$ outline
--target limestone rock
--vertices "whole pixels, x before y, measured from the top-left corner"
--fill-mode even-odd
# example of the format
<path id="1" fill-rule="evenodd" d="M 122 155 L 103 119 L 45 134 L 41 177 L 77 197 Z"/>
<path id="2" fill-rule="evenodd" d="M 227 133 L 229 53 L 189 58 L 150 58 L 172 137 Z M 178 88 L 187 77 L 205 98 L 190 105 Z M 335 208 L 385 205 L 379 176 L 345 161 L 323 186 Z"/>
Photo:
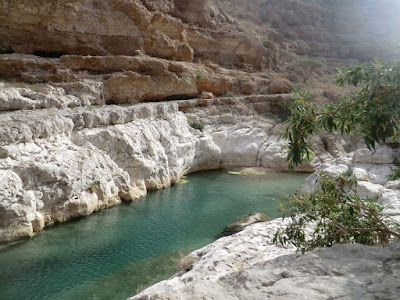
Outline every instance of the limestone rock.
<path id="1" fill-rule="evenodd" d="M 148 190 L 166 187 L 179 181 L 184 174 L 200 170 L 218 169 L 221 165 L 258 167 L 261 157 L 259 151 L 275 123 L 272 115 L 258 115 L 253 108 L 256 103 L 274 103 L 278 100 L 269 96 L 250 96 L 241 98 L 199 99 L 186 102 L 151 103 L 126 106 L 115 106 L 111 105 L 91 108 L 75 108 L 56 111 L 51 109 L 9 112 L 2 114 L 0 118 L 0 169 L 4 172 L 5 193 L 0 202 L 1 238 L 3 242 L 29 236 L 46 226 L 80 216 L 84 216 L 96 211 L 124 201 L 129 201 L 145 195 Z M 206 124 L 203 133 L 189 126 L 188 118 L 193 116 Z M 77 83 L 65 83 L 58 88 L 73 93 L 86 87 Z M 42 86 L 42 94 L 52 93 L 53 87 Z M 81 63 L 90 65 L 91 58 Z M 230 122 L 239 122 L 233 128 Z M 221 114 L 212 111 L 226 111 Z M 79 57 L 69 57 L 81 61 Z M 179 107 L 187 113 L 180 112 Z"/>
<path id="2" fill-rule="evenodd" d="M 48 56 L 55 56 L 63 54 L 103 55 L 107 54 L 126 55 L 133 55 L 136 49 L 141 49 L 153 56 L 188 61 L 193 60 L 193 52 L 185 41 L 174 40 L 152 26 L 152 20 L 156 14 L 148 10 L 141 2 L 131 1 L 110 0 L 99 2 L 93 2 L 81 0 L 72 3 L 67 3 L 63 1 L 45 1 L 39 5 L 34 1 L 20 3 L 11 1 L 7 1 L 0 11 L 0 16 L 2 20 L 0 31 L 1 40 L 12 46 L 14 51 L 25 53 L 36 53 Z M 183 34 L 183 26 L 175 28 Z"/>
<path id="3" fill-rule="evenodd" d="M 87 80 L 79 82 L 74 82 L 56 85 L 42 84 L 33 84 L 17 83 L 13 84 L 9 83 L 0 83 L 0 111 L 27 110 L 31 109 L 52 108 L 63 108 L 89 105 L 94 104 L 103 104 L 101 91 L 102 89 L 102 82 Z"/>
<path id="4" fill-rule="evenodd" d="M 215 96 L 222 96 L 228 93 L 237 94 L 252 94 L 268 81 L 257 73 L 238 79 L 237 75 L 238 71 L 226 69 L 212 64 L 203 65 L 194 63 L 171 61 L 140 54 L 133 56 L 96 56 L 64 55 L 59 58 L 40 58 L 31 55 L 13 54 L 0 55 L 0 75 L 8 79 L 0 85 L 3 87 L 0 92 L 0 111 L 45 108 L 61 108 L 91 105 L 99 105 L 115 103 L 135 103 L 143 101 L 191 99 L 202 93 L 210 99 Z"/>
<path id="5" fill-rule="evenodd" d="M 214 97 L 213 93 L 211 92 L 207 92 L 203 91 L 203 93 L 202 91 L 199 97 L 201 99 L 213 99 Z"/>
<path id="6" fill-rule="evenodd" d="M 389 46 L 393 41 L 398 39 L 398 30 L 393 31 L 388 28 L 400 28 L 400 24 L 394 9 L 399 7 L 398 1 L 390 1 L 378 10 L 374 8 L 381 3 L 375 0 L 347 2 L 343 1 L 326 2 L 316 1 L 307 1 L 273 0 L 268 2 L 263 1 L 258 10 L 261 20 L 270 24 L 285 36 L 292 40 L 297 54 L 302 55 L 329 57 L 354 58 L 364 60 L 371 59 L 375 56 L 389 56 L 393 53 Z M 379 36 L 378 40 L 370 40 L 371 35 Z M 357 28 L 357 34 L 352 34 L 352 28 Z M 350 34 L 354 37 L 349 39 Z"/>
<path id="7" fill-rule="evenodd" d="M 39 5 L 34 0 L 21 2 L 6 1 L 0 8 L 0 38 L 12 51 L 50 57 L 58 57 L 64 54 L 95 55 L 135 55 L 139 51 L 150 56 L 181 61 L 193 61 L 193 57 L 202 57 L 224 65 L 233 65 L 257 69 L 275 67 L 276 63 L 272 60 L 276 57 L 274 50 L 262 47 L 260 43 L 251 41 L 237 26 L 238 22 L 219 7 L 218 3 L 207 1 L 182 2 L 176 1 L 132 1 L 110 0 L 99 2 L 80 0 L 70 3 L 46 0 Z M 206 45 L 207 40 L 213 44 Z"/>
<path id="8" fill-rule="evenodd" d="M 235 222 L 226 226 L 217 236 L 218 237 L 228 236 L 239 232 L 243 230 L 248 226 L 252 224 L 260 222 L 264 222 L 268 220 L 268 217 L 263 213 L 254 213 L 242 218 Z"/>
<path id="9" fill-rule="evenodd" d="M 398 292 L 398 282 L 400 275 L 398 270 L 399 262 L 398 252 L 400 244 L 396 243 L 390 245 L 385 249 L 360 245 L 343 245 L 337 244 L 330 248 L 317 249 L 304 255 L 292 254 L 294 249 L 284 249 L 269 244 L 274 232 L 280 225 L 280 220 L 275 220 L 270 222 L 251 225 L 241 232 L 229 237 L 222 238 L 211 244 L 188 255 L 198 260 L 187 273 L 180 273 L 168 280 L 164 280 L 129 299 L 136 300 L 153 299 L 184 299 L 188 297 L 195 299 L 213 298 L 220 299 L 263 299 L 271 297 L 275 299 L 284 299 L 296 297 L 302 299 L 320 299 L 340 297 L 347 298 L 363 298 L 368 299 L 379 298 L 396 299 Z"/>

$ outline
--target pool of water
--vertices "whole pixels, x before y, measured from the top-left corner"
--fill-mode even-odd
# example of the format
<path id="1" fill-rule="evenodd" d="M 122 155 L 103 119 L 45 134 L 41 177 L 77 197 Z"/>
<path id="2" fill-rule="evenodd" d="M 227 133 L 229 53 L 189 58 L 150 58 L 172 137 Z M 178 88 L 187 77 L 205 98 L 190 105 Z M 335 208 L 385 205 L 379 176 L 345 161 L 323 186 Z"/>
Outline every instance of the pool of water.
<path id="1" fill-rule="evenodd" d="M 177 263 L 182 255 L 207 244 L 215 240 L 215 236 L 228 224 L 249 213 L 262 211 L 272 218 L 279 217 L 279 197 L 292 193 L 299 188 L 307 175 L 296 173 L 278 173 L 262 175 L 232 175 L 223 170 L 191 174 L 186 179 L 187 183 L 177 184 L 170 188 L 152 192 L 138 201 L 104 210 L 87 217 L 48 228 L 29 240 L 0 249 L 0 299 L 59 299 L 124 299 L 135 294 L 144 288 L 175 273 Z"/>

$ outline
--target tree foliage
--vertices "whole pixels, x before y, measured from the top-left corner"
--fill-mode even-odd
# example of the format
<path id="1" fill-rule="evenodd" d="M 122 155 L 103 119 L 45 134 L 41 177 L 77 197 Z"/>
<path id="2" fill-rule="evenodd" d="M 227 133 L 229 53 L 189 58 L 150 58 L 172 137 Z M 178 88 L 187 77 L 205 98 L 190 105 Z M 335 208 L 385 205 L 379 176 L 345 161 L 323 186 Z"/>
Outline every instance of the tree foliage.
<path id="1" fill-rule="evenodd" d="M 307 83 L 306 82 L 309 78 L 313 72 L 324 67 L 324 63 L 317 59 L 311 58 L 297 58 L 299 59 L 294 59 L 291 63 L 291 65 L 301 70 L 303 77 L 303 83 Z"/>
<path id="2" fill-rule="evenodd" d="M 369 149 L 375 148 L 375 144 L 397 138 L 399 134 L 400 122 L 400 61 L 383 63 L 377 59 L 373 64 L 361 64 L 339 70 L 339 76 L 336 82 L 339 87 L 348 84 L 360 87 L 359 93 L 343 97 L 339 103 L 320 105 L 314 102 L 309 92 L 297 93 L 297 97 L 290 105 L 291 115 L 287 121 L 288 125 L 284 137 L 289 140 L 288 160 L 290 169 L 300 165 L 304 159 L 310 160 L 313 156 L 313 150 L 307 141 L 312 135 L 322 129 L 326 130 L 331 133 L 339 130 L 342 134 L 356 131 L 364 140 Z"/>
<path id="3" fill-rule="evenodd" d="M 347 84 L 359 87 L 359 92 L 342 98 L 340 102 L 329 104 L 321 104 L 314 102 L 309 92 L 297 93 L 297 98 L 289 106 L 291 114 L 287 121 L 288 125 L 284 137 L 289 140 L 288 160 L 290 170 L 301 164 L 304 159 L 309 161 L 313 156 L 313 150 L 307 141 L 313 134 L 323 129 L 331 133 L 337 131 L 344 133 L 356 132 L 358 136 L 364 139 L 366 146 L 371 150 L 378 143 L 396 139 L 399 135 L 400 123 L 400 60 L 384 63 L 377 59 L 371 64 L 360 64 L 350 67 L 340 69 L 336 83 L 340 86 Z M 330 246 L 335 243 L 360 243 L 370 245 L 385 245 L 393 238 L 400 239 L 400 225 L 381 212 L 383 208 L 372 201 L 361 199 L 357 192 L 357 182 L 355 177 L 349 174 L 333 179 L 325 175 L 320 175 L 319 180 L 320 188 L 311 193 L 302 193 L 290 197 L 282 204 L 285 215 L 290 217 L 290 223 L 286 228 L 277 232 L 273 240 L 282 244 L 291 243 L 303 252 L 307 251 L 320 246 Z M 396 163 L 392 179 L 400 178 L 400 163 Z"/>
<path id="4" fill-rule="evenodd" d="M 290 243 L 303 253 L 318 247 L 328 247 L 336 243 L 359 243 L 369 245 L 380 245 L 384 246 L 394 238 L 400 238 L 400 225 L 381 212 L 383 207 L 371 201 L 361 199 L 357 192 L 357 181 L 353 175 L 347 174 L 334 179 L 326 175 L 320 175 L 320 189 L 313 192 L 294 195 L 282 203 L 285 214 L 290 217 L 290 224 L 284 229 L 275 233 L 274 242 L 279 242 L 284 245 Z"/>

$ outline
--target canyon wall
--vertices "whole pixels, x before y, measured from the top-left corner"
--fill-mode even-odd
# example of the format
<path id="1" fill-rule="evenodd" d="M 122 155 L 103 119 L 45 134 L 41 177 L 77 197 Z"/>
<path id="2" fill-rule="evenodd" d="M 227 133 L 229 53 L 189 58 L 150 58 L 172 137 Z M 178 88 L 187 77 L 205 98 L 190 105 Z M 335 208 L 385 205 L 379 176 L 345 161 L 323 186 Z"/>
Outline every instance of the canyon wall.
<path id="1" fill-rule="evenodd" d="M 400 39 L 399 3 L 395 0 L 332 0 L 103 0 L 5 0 L 0 2 L 0 244 L 26 238 L 55 223 L 86 215 L 125 201 L 132 201 L 152 190 L 167 187 L 178 182 L 183 175 L 200 170 L 241 167 L 260 167 L 281 171 L 287 169 L 285 140 L 279 139 L 284 129 L 282 103 L 291 100 L 290 60 L 305 55 L 325 59 L 331 68 L 346 64 L 348 59 L 368 60 L 375 56 L 390 57 L 394 54 L 393 43 Z M 236 299 L 266 298 L 272 296 L 277 299 L 305 295 L 304 299 L 329 297 L 388 298 L 398 294 L 398 243 L 383 251 L 362 246 L 336 246 L 331 249 L 318 250 L 304 257 L 296 257 L 291 249 L 280 248 L 270 244 L 271 235 L 282 222 L 275 221 L 255 225 L 232 237 L 224 238 L 191 254 L 192 270 L 160 283 L 134 298 L 147 300 L 151 297 L 210 297 Z M 388 215 L 400 221 L 400 181 L 387 181 L 392 166 L 400 151 L 395 144 L 381 146 L 371 153 L 361 144 L 335 136 L 322 139 L 316 135 L 312 141 L 317 156 L 300 170 L 323 172 L 332 176 L 351 169 L 359 180 L 359 193 L 380 203 Z M 316 173 L 307 179 L 303 189 L 310 190 L 317 184 Z M 324 100 L 339 98 L 330 89 Z M 311 78 L 318 87 L 323 72 Z M 300 290 L 291 288 L 301 284 Z"/>
<path id="2" fill-rule="evenodd" d="M 295 53 L 299 55 L 306 55 L 316 57 L 369 60 L 377 56 L 383 58 L 392 57 L 396 52 L 396 46 L 400 39 L 400 22 L 398 16 L 400 9 L 400 3 L 395 0 L 328 0 L 236 0 L 232 1 L 220 0 L 221 5 L 231 16 L 244 22 L 248 22 L 272 29 L 280 35 L 281 44 L 280 49 Z M 280 39 L 270 34 L 270 40 L 274 42 Z"/>
<path id="3" fill-rule="evenodd" d="M 38 1 L 6 0 L 0 3 L 0 48 L 4 51 L 51 57 L 58 57 L 65 54 L 90 55 L 134 55 L 141 53 L 151 56 L 175 61 L 200 62 L 209 61 L 226 67 L 247 70 L 281 70 L 288 54 L 293 53 L 320 57 L 349 58 L 365 60 L 378 56 L 386 57 L 394 54 L 394 45 L 400 38 L 400 22 L 397 16 L 400 9 L 398 1 L 358 0 L 347 1 L 339 0 L 328 1 L 320 0 L 216 0 L 212 1 L 200 0 L 193 1 L 109 0 L 104 1 L 88 0 L 58 1 L 52 0 Z"/>
<path id="4" fill-rule="evenodd" d="M 279 139 L 282 129 L 281 121 L 277 115 L 281 109 L 281 102 L 290 101 L 291 84 L 285 77 L 285 59 L 300 54 L 345 58 L 366 58 L 346 48 L 350 45 L 366 49 L 361 42 L 368 31 L 392 41 L 395 35 L 386 35 L 392 17 L 388 4 L 372 10 L 377 1 L 369 0 L 358 10 L 359 2 L 334 1 L 329 4 L 322 1 L 236 1 L 111 0 L 35 1 L 6 0 L 0 3 L 0 57 L 0 133 L 1 199 L 0 203 L 1 241 L 8 241 L 30 235 L 47 225 L 90 213 L 105 207 L 142 196 L 149 190 L 168 186 L 178 181 L 182 175 L 189 172 L 225 167 L 248 166 L 266 167 L 281 170 L 286 169 L 285 142 Z M 304 168 L 308 171 L 346 155 L 342 143 L 332 143 L 328 150 L 316 136 L 317 159 Z M 389 16 L 368 26 L 359 40 L 352 39 L 358 28 L 373 12 Z M 206 124 L 202 133 L 189 125 L 195 121 Z M 136 104 L 142 102 L 179 100 L 183 101 L 155 104 Z M 351 40 L 347 45 L 340 37 Z"/>
<path id="5" fill-rule="evenodd" d="M 57 110 L 52 108 L 32 111 L 16 111 L 0 115 L 0 173 L 1 179 L 0 217 L 0 240 L 4 242 L 30 236 L 47 225 L 90 214 L 95 211 L 125 201 L 131 201 L 146 194 L 149 190 L 167 187 L 179 181 L 182 176 L 194 171 L 243 166 L 251 166 L 287 170 L 285 141 L 279 139 L 283 127 L 279 123 L 279 103 L 292 96 L 283 94 L 238 97 L 234 98 L 202 99 L 121 106 L 110 105 L 106 106 Z M 305 165 L 304 170 L 311 171 L 320 164 L 321 158 L 333 160 L 337 154 L 324 153 L 322 141 L 318 137 L 315 141 L 316 148 L 323 154 L 310 165 Z M 204 123 L 203 131 L 190 127 L 192 121 Z M 23 89 L 7 88 L 18 91 Z"/>

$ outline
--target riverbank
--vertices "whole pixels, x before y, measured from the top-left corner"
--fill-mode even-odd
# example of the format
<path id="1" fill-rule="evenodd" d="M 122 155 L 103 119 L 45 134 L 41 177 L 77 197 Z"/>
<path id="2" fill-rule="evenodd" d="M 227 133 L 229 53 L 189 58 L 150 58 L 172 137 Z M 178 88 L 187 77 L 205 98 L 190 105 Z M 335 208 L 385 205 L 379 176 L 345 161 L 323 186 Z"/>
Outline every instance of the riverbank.
<path id="1" fill-rule="evenodd" d="M 295 254 L 293 248 L 283 248 L 273 245 L 271 241 L 274 233 L 282 225 L 281 220 L 275 220 L 268 222 L 251 225 L 241 232 L 229 237 L 222 238 L 213 243 L 190 254 L 193 259 L 193 265 L 191 271 L 178 273 L 170 279 L 160 282 L 129 300 L 166 299 L 291 299 L 332 299 L 336 298 L 349 299 L 398 299 L 400 274 L 399 268 L 400 264 L 400 242 L 394 243 L 385 248 L 373 247 L 362 245 L 345 245 L 337 244 L 330 248 L 320 248 L 304 255 Z"/>
<path id="2" fill-rule="evenodd" d="M 290 95 L 271 95 L 203 100 L 177 101 L 141 104 L 129 106 L 111 106 L 57 110 L 50 109 L 10 112 L 0 115 L 0 130 L 2 134 L 0 149 L 0 188 L 3 192 L 0 203 L 4 213 L 0 227 L 0 241 L 4 243 L 30 236 L 50 225 L 77 217 L 88 215 L 98 210 L 126 201 L 131 201 L 145 195 L 148 190 L 164 188 L 176 183 L 186 174 L 201 170 L 238 167 L 262 167 L 286 171 L 284 141 L 279 139 L 282 127 L 279 120 L 279 112 L 274 107 Z M 193 128 L 193 119 L 204 124 L 203 131 Z M 313 165 L 307 165 L 303 170 L 314 171 Z M 318 165 L 321 161 L 317 158 L 312 164 Z"/>
<path id="3" fill-rule="evenodd" d="M 150 192 L 144 197 L 136 201 L 115 206 L 78 219 L 56 225 L 46 229 L 36 236 L 13 245 L 6 245 L 0 252 L 0 278 L 7 278 L 6 282 L 0 279 L 0 299 L 11 299 L 15 300 L 48 298 L 61 300 L 80 299 L 117 300 L 126 298 L 161 280 L 167 279 L 175 273 L 181 258 L 192 251 L 213 242 L 226 225 L 255 211 L 261 211 L 273 218 L 279 217 L 279 199 L 293 192 L 300 187 L 307 174 L 293 173 L 270 173 L 262 175 L 234 175 L 225 170 L 195 172 L 187 176 L 177 184 L 167 188 Z"/>
<path id="4" fill-rule="evenodd" d="M 283 248 L 272 243 L 273 235 L 286 221 L 276 219 L 268 222 L 251 225 L 241 232 L 229 237 L 222 238 L 211 244 L 191 253 L 186 260 L 191 261 L 191 269 L 187 272 L 181 272 L 149 288 L 130 300 L 144 300 L 154 297 L 160 299 L 269 299 L 286 299 L 295 297 L 301 299 L 329 299 L 333 298 L 354 299 L 397 299 L 399 294 L 400 260 L 398 253 L 400 249 L 399 240 L 385 248 L 356 245 L 335 245 L 331 248 L 319 248 L 305 255 L 296 254 L 294 248 Z M 361 197 L 372 199 L 383 206 L 383 212 L 400 222 L 400 180 L 388 181 L 395 158 L 399 156 L 399 149 L 394 145 L 380 145 L 370 152 L 361 142 L 355 149 L 330 162 L 324 162 L 319 169 L 305 180 L 302 190 L 310 191 L 318 185 L 318 176 L 320 172 L 333 176 L 346 172 L 351 172 L 358 177 L 358 192 Z"/>

